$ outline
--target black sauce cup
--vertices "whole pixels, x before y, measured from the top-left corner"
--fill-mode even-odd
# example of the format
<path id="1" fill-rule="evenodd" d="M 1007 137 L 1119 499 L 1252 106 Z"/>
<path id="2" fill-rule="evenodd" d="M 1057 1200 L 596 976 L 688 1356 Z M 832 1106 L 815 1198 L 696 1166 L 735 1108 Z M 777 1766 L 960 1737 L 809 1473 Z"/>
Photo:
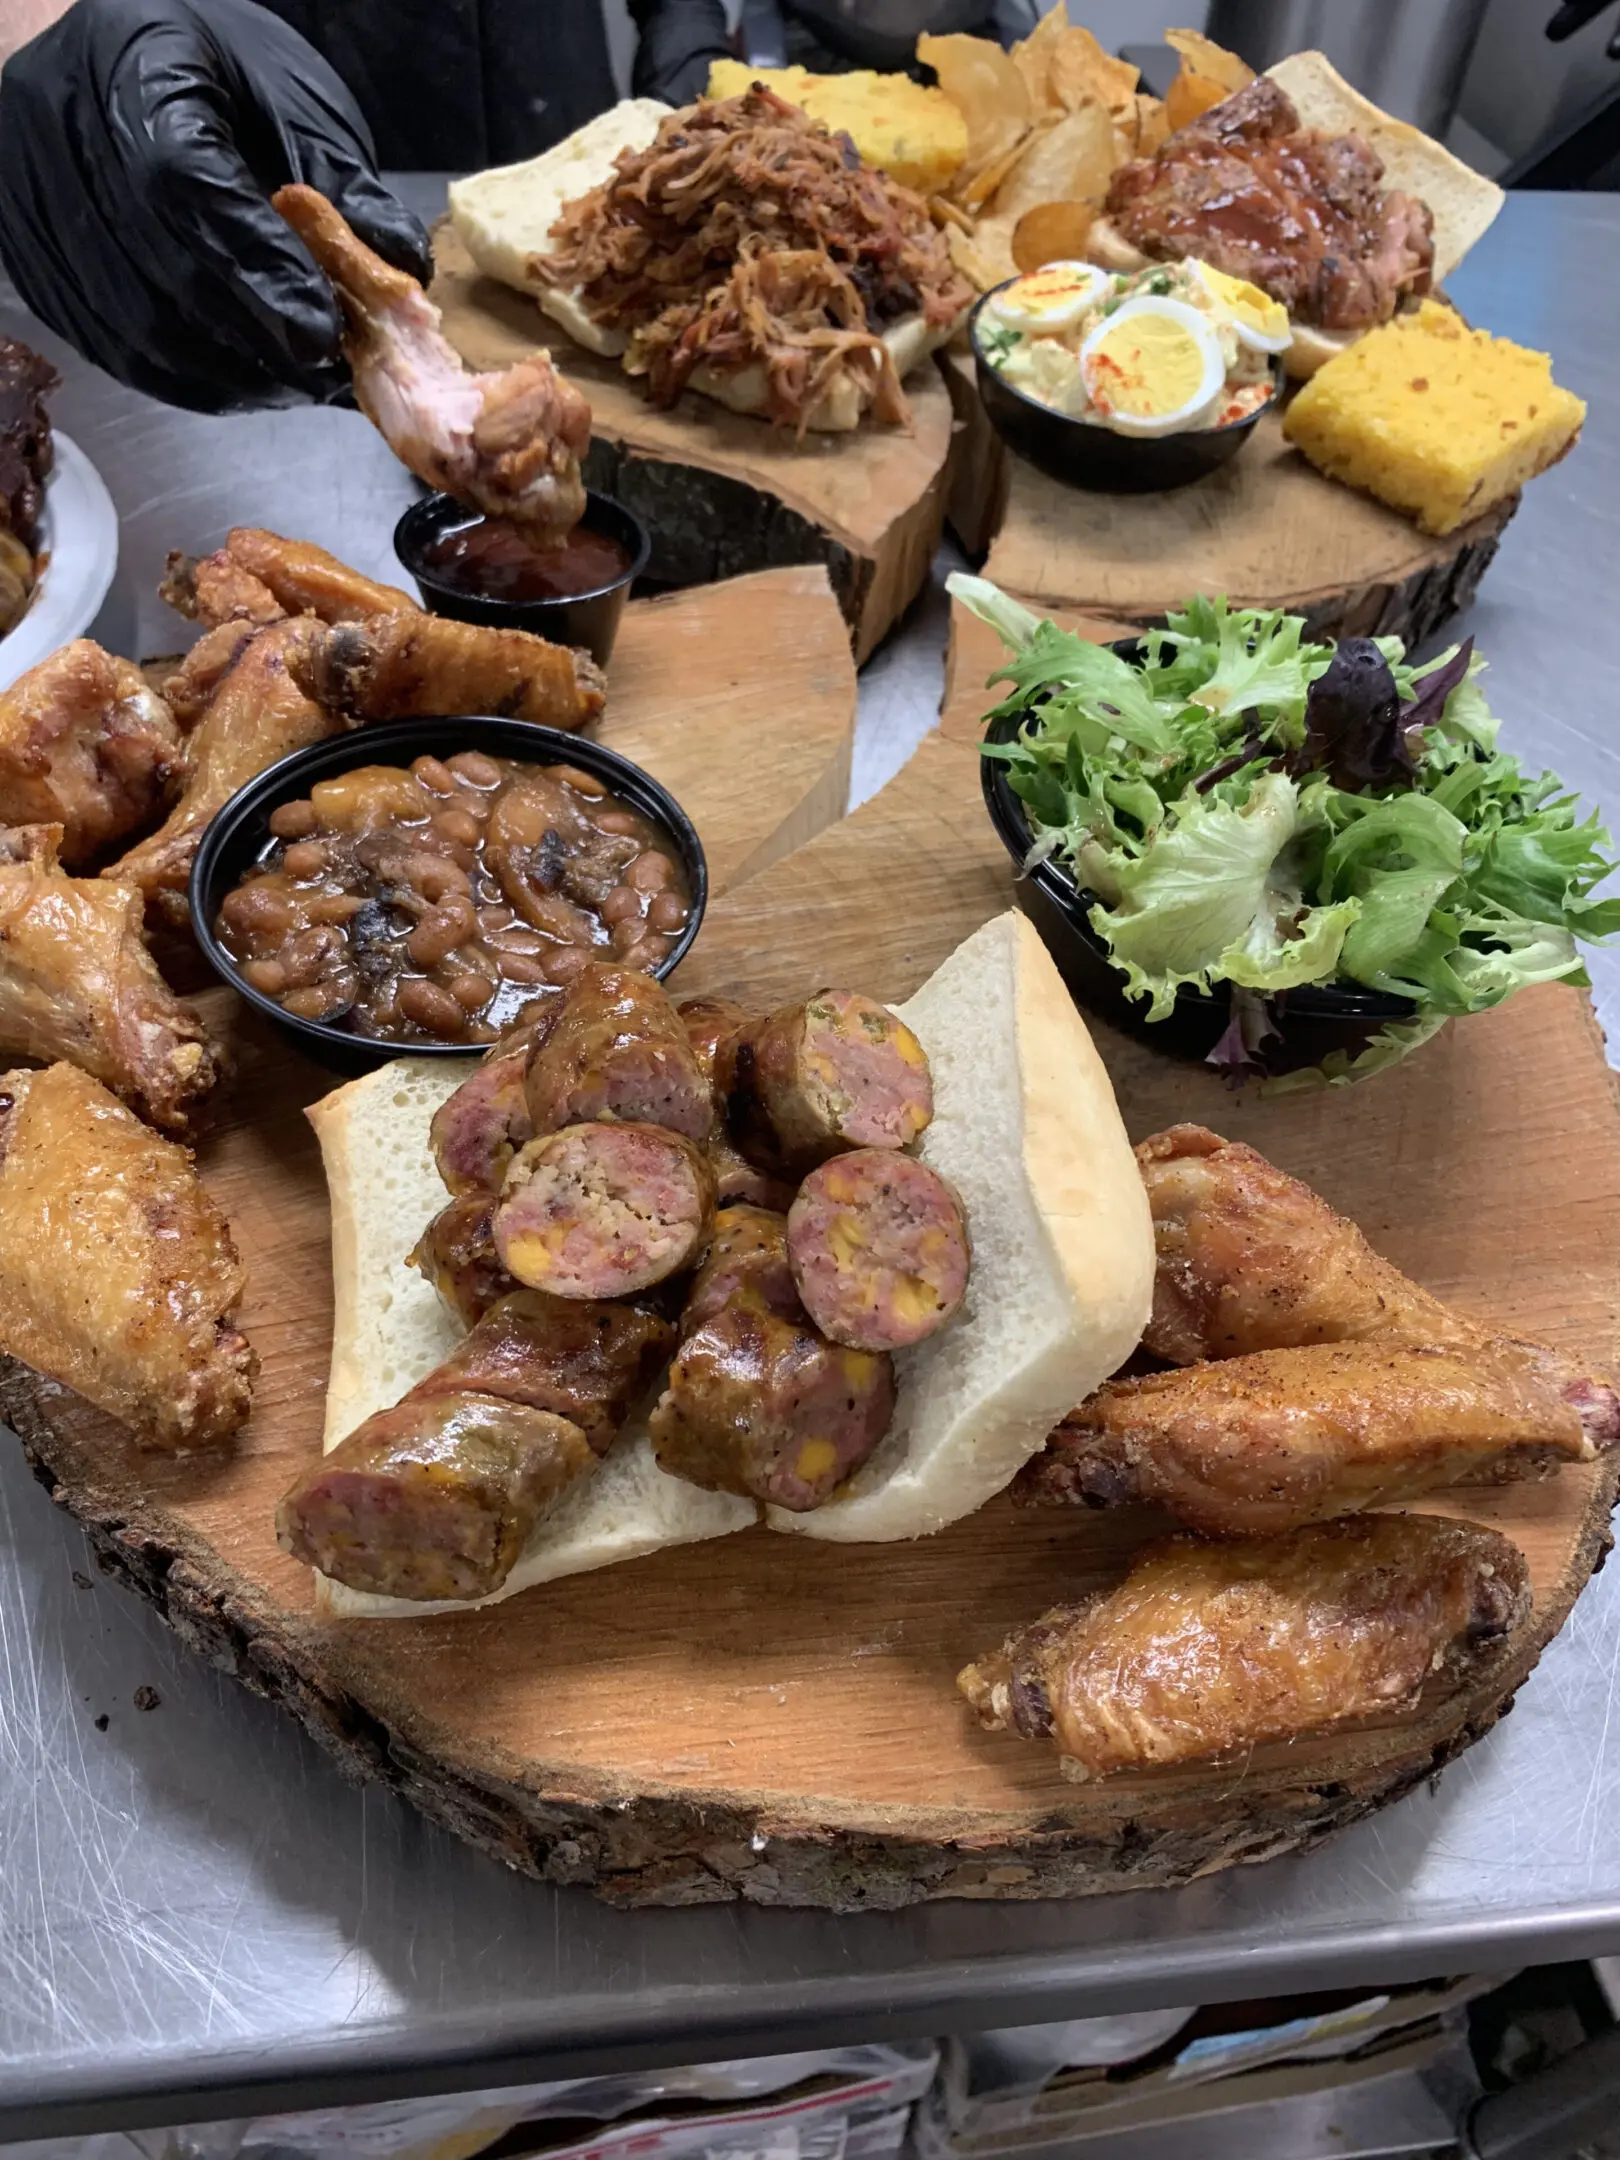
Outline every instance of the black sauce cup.
<path id="1" fill-rule="evenodd" d="M 617 542 L 628 554 L 627 568 L 614 580 L 583 594 L 538 600 L 516 600 L 477 595 L 449 582 L 427 562 L 427 551 L 446 531 L 465 525 L 478 514 L 446 493 L 431 492 L 406 509 L 394 531 L 395 554 L 416 583 L 422 602 L 433 613 L 459 620 L 526 631 L 562 645 L 584 648 L 600 666 L 608 662 L 632 583 L 645 571 L 651 552 L 651 537 L 638 518 L 616 499 L 588 490 L 582 526 Z"/>
<path id="2" fill-rule="evenodd" d="M 1098 896 L 1080 886 L 1068 868 L 1048 858 L 1025 869 L 1034 838 L 1023 801 L 1012 790 L 1004 762 L 981 756 L 981 789 L 992 823 L 1016 866 L 1015 898 L 1039 931 L 1074 998 L 1114 1026 L 1173 1057 L 1204 1061 L 1230 1023 L 1230 1001 L 1224 990 L 1213 994 L 1185 986 L 1177 991 L 1172 1012 L 1159 1022 L 1147 1020 L 1147 1001 L 1126 997 L 1123 977 L 1088 918 Z M 1272 1002 L 1281 1039 L 1265 1043 L 1261 1054 L 1267 1074 L 1279 1074 L 1316 1065 L 1337 1050 L 1353 1059 L 1381 1029 L 1414 1016 L 1412 1002 L 1346 983 L 1298 987 Z M 994 744 L 1013 741 L 1019 731 L 1020 715 L 1006 714 L 991 722 L 983 739 Z M 1141 656 L 1138 643 L 1126 640 L 1110 648 L 1130 661 Z"/>
<path id="3" fill-rule="evenodd" d="M 971 314 L 969 327 L 981 402 L 1000 436 L 1013 451 L 1058 481 L 1090 491 L 1126 494 L 1173 490 L 1197 482 L 1235 458 L 1261 418 L 1275 406 L 1284 382 L 1281 357 L 1270 360 L 1271 393 L 1254 412 L 1226 425 L 1150 437 L 1126 435 L 1063 412 L 1028 395 L 1007 381 L 985 355 L 980 342 L 981 317 L 1002 286 L 982 296 Z"/>
<path id="4" fill-rule="evenodd" d="M 327 1068 L 347 1075 L 370 1070 L 395 1057 L 471 1057 L 481 1054 L 482 1044 L 384 1040 L 357 1034 L 342 1025 L 299 1018 L 245 981 L 214 929 L 220 904 L 271 839 L 268 821 L 275 808 L 306 796 L 316 782 L 370 763 L 404 765 L 423 755 L 445 758 L 469 750 L 530 765 L 568 764 L 590 773 L 661 833 L 684 875 L 690 896 L 689 918 L 664 960 L 650 972 L 660 979 L 671 973 L 690 948 L 700 926 L 708 894 L 706 859 L 697 831 L 674 797 L 652 776 L 614 751 L 581 736 L 511 718 L 462 716 L 372 725 L 298 751 L 261 772 L 227 801 L 207 826 L 194 859 L 188 893 L 191 922 L 198 944 L 216 971 L 240 996 L 274 1022 L 299 1050 Z"/>

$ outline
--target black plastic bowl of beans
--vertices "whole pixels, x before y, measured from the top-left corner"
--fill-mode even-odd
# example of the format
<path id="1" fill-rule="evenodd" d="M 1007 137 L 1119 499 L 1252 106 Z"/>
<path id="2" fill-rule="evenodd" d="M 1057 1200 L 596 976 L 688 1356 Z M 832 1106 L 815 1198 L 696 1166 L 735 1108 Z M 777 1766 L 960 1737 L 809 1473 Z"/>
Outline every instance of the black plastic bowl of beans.
<path id="1" fill-rule="evenodd" d="M 374 725 L 295 753 L 254 778 L 214 816 L 197 851 L 188 895 L 195 937 L 219 973 L 326 1065 L 360 1071 L 394 1055 L 474 1054 L 518 1024 L 538 1001 L 557 996 L 592 958 L 665 976 L 695 938 L 708 893 L 705 857 L 694 827 L 674 799 L 649 774 L 600 744 L 531 723 L 490 717 L 465 717 Z"/>

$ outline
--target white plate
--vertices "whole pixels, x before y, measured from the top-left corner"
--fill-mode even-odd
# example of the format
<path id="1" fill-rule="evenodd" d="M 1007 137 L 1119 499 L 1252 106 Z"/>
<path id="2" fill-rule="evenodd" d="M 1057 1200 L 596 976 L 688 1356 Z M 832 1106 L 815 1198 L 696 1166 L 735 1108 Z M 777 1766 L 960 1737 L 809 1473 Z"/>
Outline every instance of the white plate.
<path id="1" fill-rule="evenodd" d="M 47 483 L 38 547 L 49 557 L 26 612 L 10 634 L 0 639 L 0 691 L 65 643 L 83 634 L 95 619 L 112 581 L 118 555 L 118 521 L 113 502 L 98 472 L 69 436 L 53 432 L 54 466 Z"/>

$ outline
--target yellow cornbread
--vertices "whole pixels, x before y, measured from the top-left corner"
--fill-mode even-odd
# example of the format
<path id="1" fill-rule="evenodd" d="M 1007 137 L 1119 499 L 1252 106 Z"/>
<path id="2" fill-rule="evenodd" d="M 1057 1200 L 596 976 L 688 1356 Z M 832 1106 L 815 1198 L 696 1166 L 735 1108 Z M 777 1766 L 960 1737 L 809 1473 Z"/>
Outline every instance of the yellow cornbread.
<path id="1" fill-rule="evenodd" d="M 740 95 L 758 81 L 836 132 L 847 132 L 864 162 L 926 195 L 945 188 L 961 164 L 967 149 L 967 126 L 959 109 L 939 88 L 920 85 L 904 75 L 854 71 L 842 75 L 817 76 L 796 65 L 779 70 L 751 68 L 733 59 L 712 61 L 707 94 L 715 99 Z"/>
<path id="2" fill-rule="evenodd" d="M 1284 433 L 1320 470 L 1414 516 L 1424 530 L 1440 536 L 1481 513 L 1563 456 L 1577 438 L 1586 411 L 1582 400 L 1553 383 L 1549 356 L 1467 327 L 1452 310 L 1432 300 L 1363 336 L 1323 366 L 1297 393 L 1284 418 Z"/>

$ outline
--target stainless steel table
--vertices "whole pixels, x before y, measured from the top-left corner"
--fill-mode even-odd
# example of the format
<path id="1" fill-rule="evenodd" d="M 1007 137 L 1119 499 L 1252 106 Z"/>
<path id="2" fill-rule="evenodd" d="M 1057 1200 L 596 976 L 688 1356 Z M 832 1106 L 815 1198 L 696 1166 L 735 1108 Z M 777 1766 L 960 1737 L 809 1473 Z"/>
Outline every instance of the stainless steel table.
<path id="1" fill-rule="evenodd" d="M 1620 1638 L 1620 1566 L 1593 1583 L 1504 1726 L 1423 1792 L 1312 1856 L 1222 1876 L 1179 1892 L 1035 1906 L 957 1903 L 860 1919 L 732 1907 L 626 1914 L 515 1878 L 436 1832 L 391 1797 L 349 1789 L 290 1721 L 198 1663 L 137 1603 L 95 1575 L 84 1546 L 5 1447 L 0 1475 L 0 2139 L 190 2119 L 780 2047 L 840 2036 L 916 2034 L 1362 1980 L 1509 1968 L 1529 1960 L 1620 1949 L 1620 1731 L 1613 1714 Z M 1455 287 L 1474 318 L 1555 354 L 1559 375 L 1593 403 L 1577 454 L 1530 490 L 1473 614 L 1508 740 L 1620 815 L 1612 642 L 1620 632 L 1620 425 L 1612 353 L 1620 275 L 1620 200 L 1536 195 L 1514 199 Z M 389 528 L 409 485 L 357 416 L 323 411 L 204 422 L 126 396 L 69 358 L 57 416 L 100 466 L 124 517 L 124 566 L 99 630 L 112 644 L 149 653 L 179 641 L 151 593 L 166 548 L 214 545 L 230 522 L 254 521 L 317 538 L 386 575 Z M 892 771 L 933 717 L 943 612 L 936 592 L 868 671 L 858 767 L 864 789 Z M 1620 959 L 1598 959 L 1599 1005 L 1620 1001 Z M 0 296 L 0 328 L 30 328 Z M 160 1708 L 132 1707 L 141 1686 L 158 1689 Z"/>

